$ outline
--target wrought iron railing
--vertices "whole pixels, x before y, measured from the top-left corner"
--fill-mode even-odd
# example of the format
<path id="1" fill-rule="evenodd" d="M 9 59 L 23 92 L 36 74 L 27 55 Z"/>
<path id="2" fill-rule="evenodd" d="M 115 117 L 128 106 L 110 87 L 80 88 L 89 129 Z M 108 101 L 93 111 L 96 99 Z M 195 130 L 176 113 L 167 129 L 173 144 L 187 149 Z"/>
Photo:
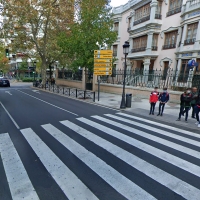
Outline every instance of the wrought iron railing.
<path id="1" fill-rule="evenodd" d="M 147 70 L 137 69 L 137 68 L 134 70 L 127 70 L 126 73 L 125 81 L 126 85 L 138 87 L 154 87 L 156 86 L 160 88 L 167 87 L 173 89 L 181 88 L 183 89 L 188 87 L 192 87 L 192 79 L 195 71 L 189 70 L 188 71 L 183 73 L 183 72 L 176 70 L 172 70 L 168 69 L 167 71 L 165 70 Z M 124 72 L 123 68 L 122 70 L 116 70 L 114 74 L 110 76 L 103 76 L 101 77 L 101 81 L 102 83 L 115 84 L 123 84 Z"/>
<path id="2" fill-rule="evenodd" d="M 157 51 L 158 47 L 156 46 L 152 46 L 152 51 Z"/>
<path id="3" fill-rule="evenodd" d="M 175 43 L 173 44 L 163 45 L 163 49 L 169 49 L 176 48 L 176 44 Z"/>
<path id="4" fill-rule="evenodd" d="M 155 15 L 155 19 L 162 19 L 162 15 L 157 13 Z"/>
<path id="5" fill-rule="evenodd" d="M 147 50 L 146 49 L 146 47 L 141 47 L 139 48 L 131 49 L 131 53 L 139 52 Z"/>
<path id="6" fill-rule="evenodd" d="M 137 25 L 146 21 L 150 20 L 150 15 L 147 16 L 142 18 L 138 20 L 133 22 L 133 26 L 136 25 Z"/>
<path id="7" fill-rule="evenodd" d="M 171 11 L 167 12 L 166 16 L 169 17 L 170 16 L 178 13 L 181 12 L 181 7 L 179 7 L 173 10 L 169 10 Z"/>
<path id="8" fill-rule="evenodd" d="M 190 45 L 195 43 L 196 39 L 197 38 L 191 38 L 193 39 L 188 39 L 184 41 L 184 45 Z"/>

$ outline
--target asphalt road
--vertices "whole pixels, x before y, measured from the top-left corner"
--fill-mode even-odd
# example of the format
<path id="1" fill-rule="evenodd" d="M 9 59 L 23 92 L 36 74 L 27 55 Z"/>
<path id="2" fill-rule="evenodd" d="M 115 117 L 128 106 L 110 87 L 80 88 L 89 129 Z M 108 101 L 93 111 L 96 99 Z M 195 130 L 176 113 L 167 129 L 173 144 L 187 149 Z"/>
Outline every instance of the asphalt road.
<path id="1" fill-rule="evenodd" d="M 20 85 L 9 88 L 0 88 L 0 187 L 0 200 L 23 199 L 59 200 L 72 199 L 106 199 L 110 200 L 125 199 L 164 199 L 168 200 L 179 199 L 199 200 L 200 194 L 200 136 L 195 133 L 165 124 L 141 118 L 135 115 L 126 113 L 100 106 L 34 89 L 27 86 Z"/>

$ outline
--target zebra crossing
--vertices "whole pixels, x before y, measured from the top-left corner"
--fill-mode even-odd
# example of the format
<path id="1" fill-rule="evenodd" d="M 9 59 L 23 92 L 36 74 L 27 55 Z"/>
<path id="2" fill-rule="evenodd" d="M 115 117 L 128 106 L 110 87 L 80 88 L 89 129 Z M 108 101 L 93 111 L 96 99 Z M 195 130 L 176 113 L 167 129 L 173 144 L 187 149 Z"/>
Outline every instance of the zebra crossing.
<path id="1" fill-rule="evenodd" d="M 41 138 L 39 133 L 30 128 L 19 130 L 32 150 L 37 156 L 46 170 L 62 191 L 67 199 L 87 199 L 91 200 L 100 199 L 128 199 L 132 200 L 171 199 L 179 199 L 200 200 L 200 135 L 192 132 L 127 114 L 119 112 L 115 114 L 106 114 L 102 116 L 95 115 L 88 118 L 80 117 L 73 120 L 66 120 L 53 124 L 46 124 L 39 126 L 44 132 L 46 137 L 50 137 L 61 145 L 64 149 L 64 153 L 69 152 L 82 163 L 95 177 L 87 177 L 95 183 L 89 186 L 87 181 L 64 162 L 60 156 L 56 154 L 45 140 Z M 24 199 L 31 200 L 42 199 L 36 189 L 18 154 L 17 150 L 8 133 L 2 133 L 0 136 L 0 155 L 11 194 L 13 200 Z M 101 190 L 100 185 L 96 184 L 94 179 L 96 176 L 107 186 L 108 190 L 102 195 L 100 195 Z M 85 142 L 80 142 L 81 138 Z M 105 197 L 109 194 L 109 198 Z"/>

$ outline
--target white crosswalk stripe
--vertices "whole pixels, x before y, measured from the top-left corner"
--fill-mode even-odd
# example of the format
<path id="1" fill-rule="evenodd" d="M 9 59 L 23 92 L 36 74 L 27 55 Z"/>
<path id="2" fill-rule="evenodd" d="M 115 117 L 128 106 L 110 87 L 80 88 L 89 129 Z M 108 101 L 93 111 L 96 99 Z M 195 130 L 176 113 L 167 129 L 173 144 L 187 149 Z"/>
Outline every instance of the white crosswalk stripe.
<path id="1" fill-rule="evenodd" d="M 28 142 L 40 159 L 46 168 L 58 184 L 69 199 L 79 199 L 81 195 L 82 199 L 89 199 L 93 200 L 97 199 L 85 185 L 70 171 L 67 167 L 48 147 L 34 132 L 31 128 L 20 130 Z"/>
<path id="2" fill-rule="evenodd" d="M 51 125 L 44 125 L 43 128 L 47 131 L 54 137 L 63 145 L 68 149 L 81 160 L 89 167 L 105 180 L 107 183 L 111 184 L 113 188 L 114 188 L 128 199 L 142 199 L 140 200 L 147 199 L 155 199 L 150 195 L 146 192 L 133 183 L 125 177 L 123 176 L 114 169 L 90 152 L 89 152 L 84 148 L 76 142 L 60 131 L 56 128 Z M 120 179 L 120 183 L 119 185 L 119 181 Z"/>
<path id="3" fill-rule="evenodd" d="M 178 194 L 182 195 L 184 198 L 188 199 L 192 197 L 194 199 L 198 199 L 200 195 L 200 190 L 199 190 L 192 186 L 177 178 L 150 164 L 128 152 L 105 140 L 84 129 L 68 121 L 62 121 L 64 122 L 60 122 L 77 133 L 83 136 L 93 142 L 97 145 L 100 146 L 108 151 L 125 162 L 143 173 L 157 181 L 161 184 L 164 185 L 172 190 Z M 187 187 L 187 193 L 185 190 Z"/>
<path id="4" fill-rule="evenodd" d="M 32 184 L 17 152 L 7 132 L 4 134 L 0 134 L 0 153 L 3 163 L 8 182 L 13 200 L 19 200 L 23 199 L 28 200 L 35 200 L 39 199 L 39 198 Z"/>
<path id="5" fill-rule="evenodd" d="M 156 199 L 162 197 L 147 188 L 151 183 L 160 187 L 166 194 L 171 191 L 172 195 L 171 199 L 177 195 L 181 198 L 192 200 L 199 200 L 200 194 L 200 186 L 197 185 L 200 180 L 200 136 L 192 132 L 123 113 L 114 114 L 106 114 L 102 116 L 95 115 L 88 118 L 80 117 L 73 120 L 66 120 L 62 121 L 58 124 L 47 124 L 41 125 L 40 129 L 45 133 L 45 137 L 30 128 L 20 130 L 30 148 L 38 157 L 41 162 L 41 165 L 45 167 L 55 182 L 61 189 L 68 199 L 78 199 L 82 200 L 87 199 L 101 199 L 96 189 L 98 184 L 88 185 L 88 181 L 84 180 L 87 176 L 80 176 L 84 171 L 76 174 L 76 170 L 81 170 L 81 168 L 74 169 L 68 166 L 69 163 L 62 160 L 63 158 L 55 148 L 62 147 L 63 151 L 68 152 L 75 157 L 78 162 L 85 167 L 101 180 L 101 184 L 109 185 L 108 189 L 114 191 L 115 195 L 121 195 L 120 198 L 143 200 Z M 39 199 L 37 194 L 17 152 L 8 134 L 0 134 L 0 154 L 11 193 L 14 200 L 23 199 Z M 147 183 L 141 184 L 133 177 L 122 171 L 130 168 L 135 173 L 140 173 L 139 177 L 145 177 Z M 51 141 L 56 141 L 56 145 L 53 149 L 45 139 L 49 136 Z M 151 161 L 144 156 L 149 155 L 155 160 Z M 107 156 L 111 159 L 115 157 L 115 161 L 109 163 Z M 121 171 L 116 165 L 124 167 Z M 87 144 L 93 144 L 90 149 Z M 180 169 L 182 173 L 176 174 Z M 189 179 L 191 175 L 195 180 Z M 97 151 L 103 151 L 99 155 Z M 73 159 L 68 162 L 76 162 Z M 164 167 L 161 165 L 167 165 L 168 167 Z M 137 153 L 133 152 L 137 149 Z"/>

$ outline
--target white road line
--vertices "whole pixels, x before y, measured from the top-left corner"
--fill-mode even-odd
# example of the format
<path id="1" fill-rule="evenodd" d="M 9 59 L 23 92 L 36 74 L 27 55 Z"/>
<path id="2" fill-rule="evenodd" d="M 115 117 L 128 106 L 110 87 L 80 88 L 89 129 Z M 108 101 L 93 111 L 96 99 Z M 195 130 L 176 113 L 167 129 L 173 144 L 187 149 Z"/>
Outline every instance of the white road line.
<path id="1" fill-rule="evenodd" d="M 97 198 L 80 180 L 53 152 L 37 135 L 32 129 L 28 128 L 29 129 L 25 129 L 21 130 L 21 131 L 23 135 L 30 145 L 41 161 L 47 170 L 51 175 L 60 187 L 66 196 L 71 200 L 78 199 L 82 200 L 83 199 L 87 199 L 96 200 Z"/>
<path id="2" fill-rule="evenodd" d="M 200 190 L 177 178 L 158 168 L 139 158 L 125 150 L 117 146 L 85 129 L 67 120 L 61 122 L 62 124 L 89 140 L 93 142 L 97 145 L 103 148 L 117 157 L 133 167 L 134 168 L 168 188 L 178 194 L 187 199 L 199 200 L 200 194 Z"/>
<path id="3" fill-rule="evenodd" d="M 11 193 L 13 200 L 22 200 L 20 199 L 29 200 L 39 200 L 39 198 L 30 180 L 21 160 L 8 134 L 9 133 L 4 133 L 6 134 L 0 134 L 0 152 L 2 159 L 6 175 Z"/>
<path id="4" fill-rule="evenodd" d="M 125 177 L 113 168 L 107 164 L 102 160 L 92 153 L 73 140 L 65 134 L 53 126 L 49 124 L 41 126 L 43 127 L 43 128 L 64 146 L 76 156 L 103 179 L 117 191 L 120 193 L 128 199 L 135 199 L 140 200 L 138 199 L 144 200 L 155 199 L 154 197 L 147 193 L 147 192 Z"/>
<path id="5" fill-rule="evenodd" d="M 98 129 L 103 132 L 125 142 L 154 156 L 169 163 L 182 169 L 199 177 L 200 177 L 200 167 L 196 165 L 182 159 L 178 157 L 161 150 L 135 139 L 121 133 L 105 126 L 99 124 L 90 120 L 83 118 L 78 118 L 76 119 L 97 129 Z"/>
<path id="6" fill-rule="evenodd" d="M 1 106 L 2 106 L 9 117 L 16 127 L 17 129 L 21 129 L 20 128 L 16 122 L 15 121 L 7 110 L 2 103 L 3 102 L 0 102 Z"/>
<path id="7" fill-rule="evenodd" d="M 197 158 L 200 159 L 200 152 L 198 151 L 193 150 L 184 146 L 178 144 L 174 142 L 169 141 L 165 139 L 163 139 L 157 136 L 155 136 L 145 132 L 122 124 L 108 119 L 99 117 L 100 116 L 92 116 L 95 118 L 110 124 L 116 126 L 120 128 L 128 131 L 140 136 L 156 142 L 172 148 L 176 150 L 180 151 L 184 153 Z M 109 114 L 104 114 L 107 116 L 111 118 L 115 119 L 134 125 L 144 128 L 145 128 L 148 130 L 153 131 L 160 134 L 160 135 L 164 135 L 190 144 L 198 147 L 200 146 L 200 142 L 179 136 L 166 131 L 162 130 L 139 123 Z"/>
<path id="8" fill-rule="evenodd" d="M 69 113 L 73 115 L 78 116 L 78 115 L 74 113 L 69 111 L 57 106 L 43 100 L 28 94 L 19 90 L 16 90 L 26 95 L 36 99 L 42 102 L 52 106 L 59 109 Z"/>
<path id="9" fill-rule="evenodd" d="M 140 121 L 155 125 L 165 128 L 175 131 L 180 132 L 182 134 L 188 135 L 198 138 L 200 138 L 200 135 L 183 129 L 181 129 L 167 125 L 160 123 L 149 120 L 146 120 L 146 119 L 134 116 L 123 113 L 118 113 L 116 114 L 120 115 L 133 119 L 140 120 Z"/>
<path id="10" fill-rule="evenodd" d="M 9 93 L 7 94 L 12 95 L 9 91 L 5 91 L 5 93 Z"/>

